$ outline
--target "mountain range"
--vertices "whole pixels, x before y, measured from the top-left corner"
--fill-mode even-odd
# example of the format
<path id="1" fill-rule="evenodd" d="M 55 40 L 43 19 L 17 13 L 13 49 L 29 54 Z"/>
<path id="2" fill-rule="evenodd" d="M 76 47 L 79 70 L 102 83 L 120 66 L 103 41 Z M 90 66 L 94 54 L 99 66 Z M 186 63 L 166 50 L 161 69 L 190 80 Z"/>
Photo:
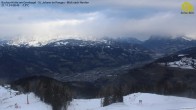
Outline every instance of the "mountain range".
<path id="1" fill-rule="evenodd" d="M 62 40 L 46 44 L 47 45 L 37 47 L 33 46 L 28 46 L 20 45 L 20 46 L 4 44 L 0 47 L 0 66 L 1 78 L 5 79 L 7 78 L 12 80 L 33 75 L 46 75 L 52 77 L 58 77 L 67 79 L 67 77 L 73 77 L 79 73 L 88 71 L 100 68 L 113 68 L 125 65 L 131 65 L 135 64 L 139 62 L 144 62 L 152 60 L 152 56 L 154 53 L 147 49 L 139 45 L 119 42 L 110 40 L 111 41 L 98 42 L 100 41 L 87 41 L 79 40 L 70 39 L 66 40 Z"/>
<path id="2" fill-rule="evenodd" d="M 196 40 L 191 40 L 184 37 L 179 37 L 175 38 L 167 37 L 153 36 L 145 41 L 141 41 L 134 38 L 118 38 L 116 39 L 106 38 L 102 40 L 93 41 L 89 40 L 79 40 L 73 39 L 57 40 L 59 41 L 54 40 L 51 42 L 44 44 L 37 42 L 36 45 L 31 45 L 31 42 L 27 43 L 21 43 L 17 44 L 12 41 L 0 41 L 0 75 L 2 80 L 13 80 L 34 75 L 42 75 L 47 76 L 64 81 L 80 81 L 78 80 L 87 81 L 94 81 L 102 77 L 115 76 L 122 73 L 126 73 L 129 69 L 137 67 L 153 61 L 165 55 L 177 52 L 179 50 L 188 48 L 196 46 Z"/>

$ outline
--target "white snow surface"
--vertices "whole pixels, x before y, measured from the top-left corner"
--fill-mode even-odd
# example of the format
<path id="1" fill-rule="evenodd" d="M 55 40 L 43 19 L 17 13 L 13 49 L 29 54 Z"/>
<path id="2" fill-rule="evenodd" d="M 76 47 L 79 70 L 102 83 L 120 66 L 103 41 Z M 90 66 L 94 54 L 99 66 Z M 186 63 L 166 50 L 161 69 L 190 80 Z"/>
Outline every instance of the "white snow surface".
<path id="1" fill-rule="evenodd" d="M 196 110 L 196 99 L 186 98 L 182 97 L 168 96 L 154 94 L 148 93 L 134 93 L 123 97 L 123 102 L 119 103 L 116 103 L 103 107 L 102 106 L 103 99 L 99 98 L 95 99 L 74 99 L 70 104 L 68 107 L 68 110 Z M 0 110 L 52 110 L 51 106 L 46 104 L 43 102 L 37 97 L 32 93 L 28 94 L 29 102 L 29 104 L 27 104 L 27 94 L 24 94 L 16 95 L 17 91 L 12 90 L 8 89 L 4 87 L 0 86 Z M 16 102 L 19 107 L 15 109 L 15 107 Z M 142 104 L 138 102 L 140 101 L 138 100 L 142 100 Z M 11 95 L 10 96 L 10 91 L 11 91 Z"/>
<path id="2" fill-rule="evenodd" d="M 68 108 L 68 110 L 196 110 L 196 99 L 184 98 L 183 97 L 167 96 L 160 95 L 147 93 L 135 93 L 125 96 L 124 97 L 124 101 L 121 103 L 116 103 L 103 107 L 101 107 L 101 99 L 75 99 L 73 100 Z M 142 104 L 139 104 L 139 100 L 142 100 Z"/>
<path id="3" fill-rule="evenodd" d="M 188 54 L 179 54 L 178 57 L 183 57 L 187 55 Z"/>
<path id="4" fill-rule="evenodd" d="M 185 57 L 182 58 L 182 59 L 178 61 L 170 62 L 169 61 L 168 66 L 172 67 L 176 67 L 184 69 L 195 69 L 196 67 L 196 59 L 189 58 Z"/>
<path id="5" fill-rule="evenodd" d="M 0 110 L 52 110 L 52 107 L 51 106 L 44 103 L 45 102 L 40 101 L 40 98 L 36 97 L 33 93 L 30 93 L 28 94 L 29 104 L 27 104 L 27 94 L 23 94 L 17 95 L 15 94 L 19 92 L 6 88 L 5 88 L 1 86 L 0 87 Z M 15 105 L 15 104 L 18 106 L 17 108 Z M 10 93 L 11 91 L 11 95 Z"/>

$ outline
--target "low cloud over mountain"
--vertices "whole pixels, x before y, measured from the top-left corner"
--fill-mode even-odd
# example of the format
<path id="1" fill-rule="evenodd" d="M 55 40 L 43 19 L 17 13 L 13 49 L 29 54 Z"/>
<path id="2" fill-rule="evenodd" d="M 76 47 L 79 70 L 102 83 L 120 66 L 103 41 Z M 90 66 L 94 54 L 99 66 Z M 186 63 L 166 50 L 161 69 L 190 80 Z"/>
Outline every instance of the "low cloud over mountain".
<path id="1" fill-rule="evenodd" d="M 19 38 L 26 39 L 33 39 L 41 41 L 50 39 L 59 38 L 73 38 L 92 39 L 96 39 L 102 37 L 118 37 L 129 36 L 136 37 L 140 39 L 147 39 L 150 35 L 155 34 L 185 35 L 189 37 L 196 38 L 195 27 L 195 15 L 184 15 L 180 14 L 181 10 L 181 5 L 184 1 L 174 0 L 170 1 L 170 0 L 161 1 L 161 0 L 156 1 L 154 0 L 147 1 L 141 0 L 143 1 L 132 0 L 131 2 L 126 0 L 121 1 L 117 0 L 97 1 L 93 0 L 88 2 L 90 4 L 80 5 L 82 4 L 74 5 L 70 5 L 66 4 L 62 5 L 32 5 L 29 7 L 22 7 L 18 8 L 14 7 L 0 7 L 0 16 L 0 38 L 7 39 Z M 194 0 L 189 1 L 194 5 L 196 4 Z"/>

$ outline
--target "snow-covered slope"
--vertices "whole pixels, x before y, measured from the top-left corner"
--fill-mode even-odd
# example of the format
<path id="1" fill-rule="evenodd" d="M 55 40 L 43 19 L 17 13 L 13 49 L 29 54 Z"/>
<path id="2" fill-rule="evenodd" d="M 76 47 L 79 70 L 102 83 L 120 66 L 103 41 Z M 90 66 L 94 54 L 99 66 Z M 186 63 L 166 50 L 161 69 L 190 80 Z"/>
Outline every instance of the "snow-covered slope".
<path id="1" fill-rule="evenodd" d="M 162 65 L 166 65 L 170 67 L 174 67 L 184 69 L 196 69 L 196 59 L 194 59 L 190 57 L 191 58 L 183 56 L 183 54 L 181 54 L 177 56 L 183 57 L 180 59 L 181 60 L 171 62 L 167 62 L 167 64 L 163 63 L 160 64 Z"/>
<path id="2" fill-rule="evenodd" d="M 103 107 L 102 106 L 103 99 L 74 99 L 70 104 L 68 107 L 68 110 L 196 110 L 196 99 L 184 98 L 183 97 L 167 96 L 160 95 L 147 93 L 135 93 L 125 96 L 124 95 L 123 102 L 121 103 L 116 103 Z M 18 94 L 19 92 L 18 91 L 10 90 L 9 87 L 4 87 L 0 86 L 0 110 L 52 110 L 51 106 L 44 103 L 37 97 L 32 93 L 28 94 L 29 104 L 27 104 L 27 95 L 25 94 Z M 142 103 L 139 103 L 139 100 L 142 100 Z"/>
<path id="3" fill-rule="evenodd" d="M 171 67 L 178 67 L 184 69 L 196 69 L 196 59 L 194 59 L 185 57 L 183 58 L 182 59 L 178 61 L 170 62 L 167 64 Z"/>
<path id="4" fill-rule="evenodd" d="M 147 93 L 133 93 L 135 94 L 131 94 L 124 97 L 124 99 L 123 103 L 115 103 L 108 106 L 102 107 L 101 106 L 101 99 L 91 99 L 87 100 L 77 99 L 73 100 L 68 108 L 68 110 L 196 110 L 196 99 L 185 98 L 181 97 L 167 96 L 153 94 Z M 142 104 L 138 102 L 140 101 L 138 100 L 142 100 Z"/>
<path id="5" fill-rule="evenodd" d="M 8 88 L 3 88 L 5 87 L 0 86 L 0 110 L 52 110 L 52 107 L 51 106 L 44 103 L 45 102 L 39 101 L 41 100 L 32 93 L 29 93 L 28 96 L 29 104 L 27 104 L 27 95 L 25 94 L 19 94 L 19 92 L 12 90 Z"/>

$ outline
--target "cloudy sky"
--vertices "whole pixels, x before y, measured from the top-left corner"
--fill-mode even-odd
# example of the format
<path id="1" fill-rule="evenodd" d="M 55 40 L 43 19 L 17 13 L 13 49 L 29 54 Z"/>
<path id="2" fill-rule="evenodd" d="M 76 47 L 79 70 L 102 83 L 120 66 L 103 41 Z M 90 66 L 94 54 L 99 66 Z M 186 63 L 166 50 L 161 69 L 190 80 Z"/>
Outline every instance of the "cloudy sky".
<path id="1" fill-rule="evenodd" d="M 181 14 L 181 5 L 185 0 L 86 0 L 90 4 L 82 4 L 72 5 L 68 4 L 60 5 L 30 5 L 30 7 L 21 7 L 17 8 L 11 7 L 0 7 L 0 39 L 18 39 L 16 38 L 35 40 L 48 40 L 58 38 L 73 38 L 94 39 L 98 39 L 104 37 L 135 37 L 142 40 L 147 38 L 152 35 L 159 34 L 168 34 L 174 36 L 184 35 L 188 37 L 196 38 L 196 13 L 191 15 L 185 15 Z M 196 0 L 187 0 L 191 3 L 196 7 Z M 65 0 L 47 0 L 50 1 L 67 1 Z M 14 0 L 17 1 L 25 1 L 23 0 Z M 72 1 L 78 1 L 76 0 L 69 0 Z M 32 1 L 34 0 L 27 0 Z"/>

